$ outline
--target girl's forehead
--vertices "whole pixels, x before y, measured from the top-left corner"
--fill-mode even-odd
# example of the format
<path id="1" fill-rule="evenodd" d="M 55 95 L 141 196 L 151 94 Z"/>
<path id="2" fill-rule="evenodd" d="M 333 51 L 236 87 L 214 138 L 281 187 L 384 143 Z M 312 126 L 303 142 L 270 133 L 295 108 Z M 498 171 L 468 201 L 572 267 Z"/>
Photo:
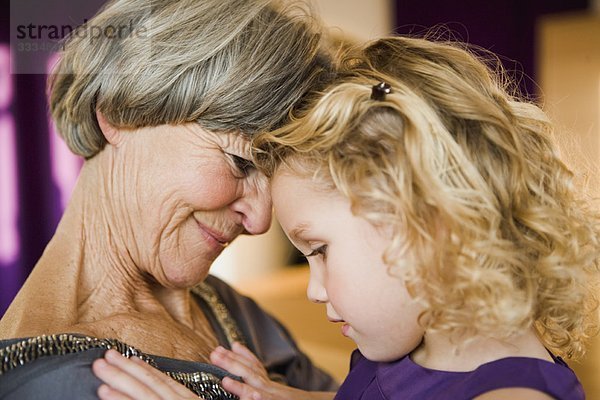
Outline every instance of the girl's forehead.
<path id="1" fill-rule="evenodd" d="M 285 185 L 288 181 L 293 180 L 297 180 L 302 181 L 307 180 L 306 177 L 301 174 L 283 163 L 278 165 L 271 176 L 270 183 L 273 188 L 281 185 Z M 309 182 L 304 183 L 308 184 Z"/>
<path id="2" fill-rule="evenodd" d="M 295 187 L 302 186 L 302 188 L 307 188 L 310 186 L 310 182 L 307 178 L 296 172 L 286 167 L 280 166 L 275 171 L 270 180 L 270 183 L 272 191 L 276 192 L 279 190 L 285 190 L 290 187 Z"/>
<path id="3" fill-rule="evenodd" d="M 298 170 L 282 164 L 276 168 L 276 169 L 270 180 L 272 188 L 291 185 L 296 186 L 302 186 L 303 190 L 317 191 L 322 193 L 326 193 L 336 189 L 325 183 L 325 179 L 319 174 L 310 173 L 309 171 L 302 170 Z"/>
<path id="4" fill-rule="evenodd" d="M 287 167 L 282 167 L 277 169 L 270 181 L 272 198 L 275 209 L 288 206 L 288 203 L 295 203 L 298 201 L 305 203 L 321 202 L 328 203 L 335 202 L 340 200 L 345 201 L 349 200 L 344 194 L 337 189 L 331 180 L 319 175 L 311 174 L 304 171 L 296 171 Z"/>

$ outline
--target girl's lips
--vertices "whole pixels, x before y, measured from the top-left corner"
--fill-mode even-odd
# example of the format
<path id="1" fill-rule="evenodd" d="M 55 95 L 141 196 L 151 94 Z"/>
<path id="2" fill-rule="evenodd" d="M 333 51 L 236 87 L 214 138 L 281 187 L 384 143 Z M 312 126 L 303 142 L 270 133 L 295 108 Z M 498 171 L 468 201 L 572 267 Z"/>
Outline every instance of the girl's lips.
<path id="1" fill-rule="evenodd" d="M 343 323 L 342 327 L 341 328 L 341 332 L 344 336 L 348 336 L 348 332 L 351 326 L 342 319 L 337 318 L 333 318 L 328 315 L 327 318 L 330 321 L 328 322 L 337 323 Z"/>
<path id="2" fill-rule="evenodd" d="M 341 328 L 341 334 L 347 337 L 348 336 L 348 332 L 350 328 L 350 325 L 346 323 L 344 323 Z"/>

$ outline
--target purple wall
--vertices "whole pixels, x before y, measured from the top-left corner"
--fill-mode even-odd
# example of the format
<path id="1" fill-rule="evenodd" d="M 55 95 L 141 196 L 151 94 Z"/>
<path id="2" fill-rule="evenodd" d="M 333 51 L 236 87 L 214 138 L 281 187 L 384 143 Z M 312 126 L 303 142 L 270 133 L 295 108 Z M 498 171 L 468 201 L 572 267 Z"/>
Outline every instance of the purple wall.
<path id="1" fill-rule="evenodd" d="M 590 0 L 463 0 L 459 1 L 437 0 L 395 0 L 396 32 L 401 34 L 420 33 L 441 23 L 449 28 L 458 39 L 494 52 L 500 56 L 507 71 L 514 71 L 514 76 L 520 83 L 520 87 L 524 94 L 528 94 L 535 97 L 538 93 L 535 82 L 536 67 L 535 63 L 536 39 L 536 19 L 545 14 L 554 13 L 575 12 L 588 9 Z"/>
<path id="2" fill-rule="evenodd" d="M 48 117 L 48 108 L 45 96 L 46 74 L 53 56 L 52 52 L 30 51 L 19 52 L 15 29 L 16 24 L 56 23 L 61 20 L 71 24 L 93 15 L 103 2 L 99 0 L 86 0 L 75 5 L 77 0 L 55 0 L 48 2 L 40 2 L 36 0 L 2 0 L 0 11 L 0 317 L 2 315 L 27 277 L 52 235 L 63 211 L 64 201 L 69 195 L 82 161 L 68 152 L 63 142 L 59 140 Z M 33 66 L 38 73 L 15 73 L 32 60 L 36 62 Z M 32 39 L 31 43 L 41 43 Z"/>

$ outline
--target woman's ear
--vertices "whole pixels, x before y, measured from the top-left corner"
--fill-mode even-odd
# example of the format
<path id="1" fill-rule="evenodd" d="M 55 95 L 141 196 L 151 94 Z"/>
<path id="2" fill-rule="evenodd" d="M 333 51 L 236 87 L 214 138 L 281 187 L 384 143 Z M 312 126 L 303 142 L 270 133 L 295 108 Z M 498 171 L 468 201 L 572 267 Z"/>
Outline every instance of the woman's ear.
<path id="1" fill-rule="evenodd" d="M 96 117 L 100 128 L 104 136 L 108 142 L 112 145 L 117 145 L 121 142 L 122 136 L 120 130 L 115 127 L 108 122 L 105 117 L 100 111 L 96 110 Z"/>

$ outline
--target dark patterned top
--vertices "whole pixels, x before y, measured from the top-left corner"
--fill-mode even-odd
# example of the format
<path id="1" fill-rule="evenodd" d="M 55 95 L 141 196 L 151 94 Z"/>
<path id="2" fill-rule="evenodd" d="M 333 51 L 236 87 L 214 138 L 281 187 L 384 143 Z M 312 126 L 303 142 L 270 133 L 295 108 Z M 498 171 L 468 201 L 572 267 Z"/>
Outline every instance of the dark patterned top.
<path id="1" fill-rule="evenodd" d="M 115 339 L 97 338 L 65 333 L 65 334 L 6 340 L 0 341 L 0 399 L 30 399 L 34 400 L 57 399 L 97 399 L 96 392 L 100 382 L 91 371 L 91 365 L 95 359 L 102 357 L 106 349 L 114 348 L 126 357 L 137 356 L 179 381 L 206 400 L 236 399 L 236 397 L 223 390 L 219 381 L 229 373 L 213 365 L 149 355 Z M 228 347 L 234 341 L 239 341 L 247 345 L 263 362 L 272 379 L 306 390 L 336 390 L 336 384 L 332 378 L 314 366 L 306 356 L 299 350 L 290 334 L 273 318 L 267 314 L 252 300 L 235 292 L 229 285 L 210 275 L 205 282 L 192 290 L 198 303 L 205 313 L 214 330 L 221 345 Z"/>

